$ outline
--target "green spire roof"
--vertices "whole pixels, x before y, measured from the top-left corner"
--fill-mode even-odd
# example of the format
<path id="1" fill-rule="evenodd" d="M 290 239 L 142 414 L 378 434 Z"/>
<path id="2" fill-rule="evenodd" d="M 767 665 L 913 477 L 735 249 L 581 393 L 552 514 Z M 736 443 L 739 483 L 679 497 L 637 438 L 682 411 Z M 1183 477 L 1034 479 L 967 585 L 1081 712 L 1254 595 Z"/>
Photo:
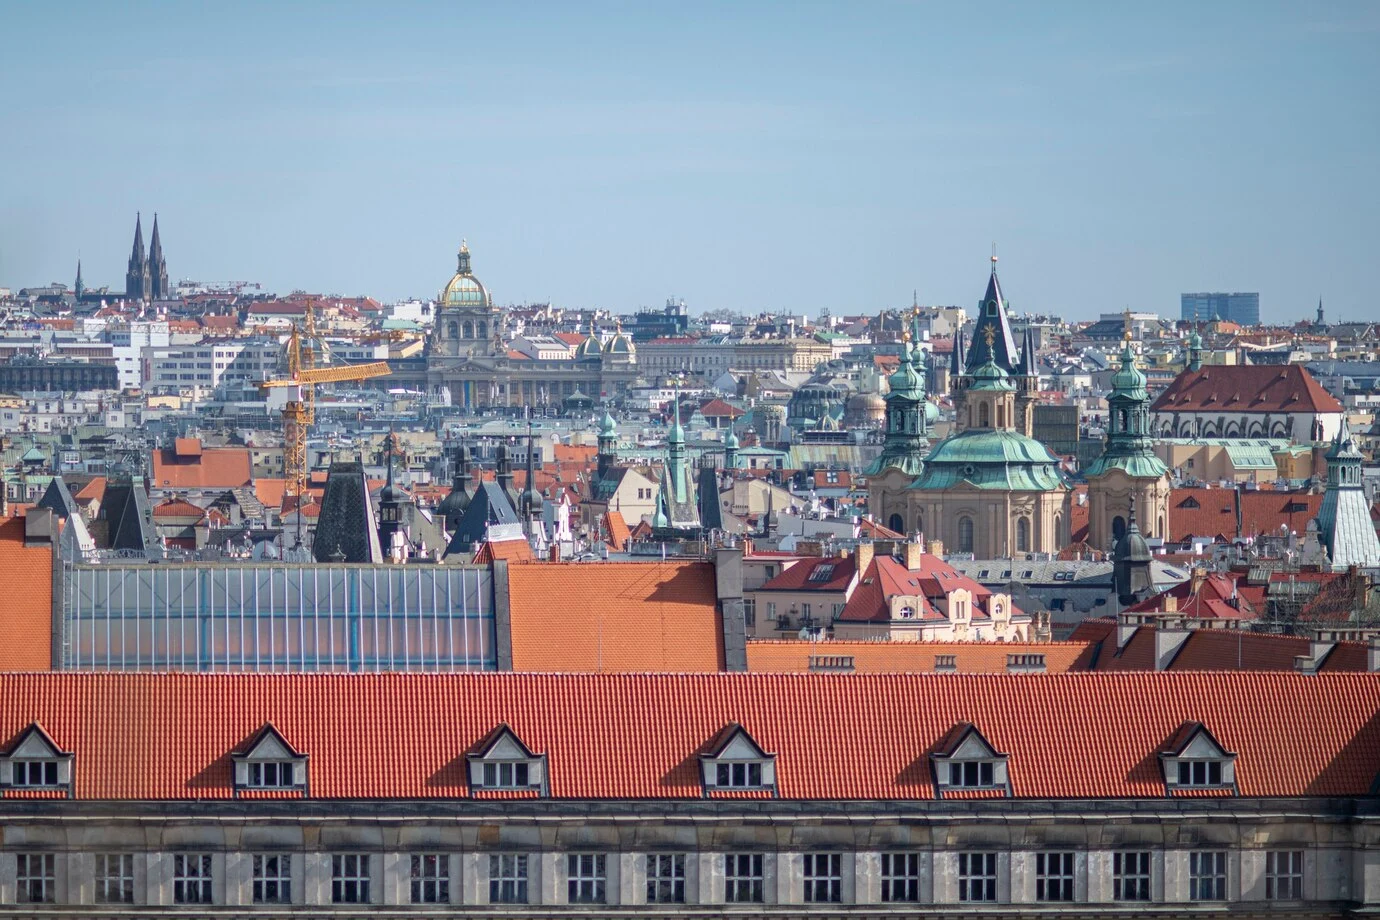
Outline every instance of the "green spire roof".
<path id="1" fill-rule="evenodd" d="M 1015 387 L 1010 378 L 1008 372 L 999 366 L 989 357 L 987 361 L 976 369 L 973 374 L 973 382 L 970 389 L 974 390 L 995 391 L 1013 391 Z"/>
<path id="2" fill-rule="evenodd" d="M 1121 355 L 1121 368 L 1112 375 L 1111 382 L 1112 387 L 1116 394 L 1138 399 L 1144 399 L 1147 379 L 1144 373 L 1140 371 L 1136 365 L 1134 352 L 1129 339 L 1125 343 Z"/>

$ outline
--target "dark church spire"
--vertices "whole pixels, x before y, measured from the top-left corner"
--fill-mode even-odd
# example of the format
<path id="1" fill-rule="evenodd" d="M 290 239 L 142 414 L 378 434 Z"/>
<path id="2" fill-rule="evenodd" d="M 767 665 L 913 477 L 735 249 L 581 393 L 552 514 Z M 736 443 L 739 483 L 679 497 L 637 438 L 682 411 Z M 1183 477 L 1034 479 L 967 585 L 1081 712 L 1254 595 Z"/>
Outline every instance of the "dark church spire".
<path id="1" fill-rule="evenodd" d="M 141 221 L 141 216 L 137 212 L 135 235 L 126 275 L 126 297 L 130 299 L 149 300 L 152 294 L 149 267 L 143 243 Z"/>
<path id="2" fill-rule="evenodd" d="M 85 285 L 83 280 L 81 260 L 79 257 L 74 288 L 75 298 L 80 299 L 85 291 Z"/>
<path id="3" fill-rule="evenodd" d="M 1011 328 L 997 274 L 997 256 L 991 256 L 991 271 L 986 291 L 978 307 L 978 315 L 971 340 L 971 347 L 966 355 L 966 372 L 970 373 L 990 360 L 1009 374 L 1019 374 L 1017 345 Z M 985 330 L 988 326 L 994 329 L 992 345 L 986 343 Z"/>
<path id="4" fill-rule="evenodd" d="M 152 299 L 166 299 L 170 293 L 167 269 L 161 245 L 157 214 L 155 214 L 148 259 L 148 270 Z"/>

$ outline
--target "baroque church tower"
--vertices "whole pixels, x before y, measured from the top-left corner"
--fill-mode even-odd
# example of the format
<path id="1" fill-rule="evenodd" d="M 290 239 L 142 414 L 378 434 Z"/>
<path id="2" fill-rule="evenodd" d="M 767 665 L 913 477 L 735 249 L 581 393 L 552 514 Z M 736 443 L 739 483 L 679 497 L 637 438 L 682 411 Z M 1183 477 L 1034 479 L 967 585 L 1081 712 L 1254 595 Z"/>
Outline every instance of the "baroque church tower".
<path id="1" fill-rule="evenodd" d="M 1144 525 L 1142 537 L 1167 539 L 1170 487 L 1167 466 L 1153 453 L 1150 426 L 1150 400 L 1147 392 L 1145 375 L 1136 365 L 1129 332 L 1121 354 L 1121 367 L 1111 378 L 1112 391 L 1107 399 L 1109 408 L 1106 440 L 1103 453 L 1085 469 L 1088 482 L 1089 522 L 1088 542 L 1094 549 L 1112 551 L 1119 545 L 1131 519 L 1133 507 L 1139 509 Z"/>

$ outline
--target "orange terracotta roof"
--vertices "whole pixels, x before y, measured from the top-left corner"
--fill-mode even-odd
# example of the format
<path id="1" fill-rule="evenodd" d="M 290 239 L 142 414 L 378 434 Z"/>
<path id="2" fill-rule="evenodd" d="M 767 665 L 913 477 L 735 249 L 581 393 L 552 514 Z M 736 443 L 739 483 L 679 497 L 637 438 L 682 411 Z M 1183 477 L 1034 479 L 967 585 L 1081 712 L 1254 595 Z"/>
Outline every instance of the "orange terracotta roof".
<path id="1" fill-rule="evenodd" d="M 1185 487 L 1171 490 L 1168 521 L 1171 541 L 1182 543 L 1196 537 L 1215 537 L 1220 534 L 1230 539 L 1280 533 L 1282 529 L 1301 534 L 1306 530 L 1307 522 L 1317 516 L 1323 495 L 1310 493 Z M 1239 505 L 1240 526 L 1236 525 Z"/>
<path id="2" fill-rule="evenodd" d="M 716 583 L 713 565 L 700 562 L 570 563 L 514 566 L 508 573 L 513 667 L 517 671 L 606 672 L 651 671 L 703 672 L 723 669 L 721 619 L 716 606 Z"/>
<path id="3" fill-rule="evenodd" d="M 310 797 L 322 799 L 419 799 L 467 797 L 465 754 L 498 725 L 506 723 L 525 746 L 547 758 L 551 799 L 703 799 L 697 752 L 734 721 L 776 759 L 777 794 L 787 800 L 928 800 L 935 796 L 927 754 L 959 722 L 971 722 L 994 747 L 1008 754 L 1012 794 L 1020 799 L 1163 798 L 1166 790 L 1156 753 L 1188 722 L 1201 722 L 1235 757 L 1236 792 L 1245 798 L 1366 796 L 1380 767 L 1380 676 L 1365 674 L 1196 673 L 1019 675 L 815 675 L 249 674 L 53 673 L 0 675 L 0 743 L 10 744 L 37 722 L 61 749 L 75 753 L 73 798 L 81 800 L 227 799 L 233 796 L 231 755 L 270 722 L 293 748 L 306 754 Z M 380 750 L 394 752 L 387 770 L 376 769 Z"/>
<path id="4" fill-rule="evenodd" d="M 205 511 L 197 506 L 180 499 L 170 499 L 157 505 L 153 509 L 154 518 L 183 517 L 201 518 L 205 515 Z"/>
<path id="5" fill-rule="evenodd" d="M 0 520 L 0 583 L 3 587 L 6 602 L 0 606 L 0 663 L 0 670 L 47 670 L 51 667 L 53 617 L 52 600 L 53 557 L 51 546 L 26 547 L 24 543 L 25 523 L 23 517 Z"/>
<path id="6" fill-rule="evenodd" d="M 593 446 L 560 444 L 555 444 L 553 450 L 553 459 L 558 463 L 573 463 L 587 466 L 594 463 L 597 457 L 597 447 Z"/>
<path id="7" fill-rule="evenodd" d="M 487 564 L 497 561 L 505 561 L 517 563 L 527 563 L 534 562 L 535 558 L 530 545 L 526 539 L 512 539 L 497 541 L 486 541 L 476 550 L 473 561 L 477 564 Z"/>
<path id="8" fill-rule="evenodd" d="M 231 488 L 250 484 L 252 467 L 250 453 L 247 448 L 206 448 L 197 456 L 178 456 L 171 449 L 153 451 L 153 476 L 151 485 L 155 488 L 186 489 Z"/>
<path id="9" fill-rule="evenodd" d="M 1312 655 L 1312 646 L 1309 638 L 1250 632 L 1245 629 L 1194 629 L 1167 664 L 1167 669 L 1173 671 L 1294 671 L 1296 657 Z M 1070 641 L 1092 642 L 1097 648 L 1094 664 L 1095 670 L 1154 670 L 1156 665 L 1154 625 L 1138 626 L 1131 639 L 1121 651 L 1117 651 L 1117 624 L 1111 617 L 1084 620 L 1073 632 Z M 1334 643 L 1318 669 L 1324 672 L 1366 672 L 1368 668 L 1367 645 L 1362 642 L 1345 641 Z"/>
<path id="10" fill-rule="evenodd" d="M 603 517 L 604 529 L 609 544 L 614 551 L 619 552 L 624 550 L 631 536 L 631 533 L 620 511 L 615 510 L 607 512 Z"/>
<path id="11" fill-rule="evenodd" d="M 805 672 L 810 670 L 810 659 L 821 656 L 841 656 L 852 658 L 854 671 L 858 673 L 901 673 L 934 672 L 937 656 L 953 656 L 955 673 L 982 674 L 1006 673 L 1008 654 L 1044 654 L 1048 673 L 1089 670 L 1095 648 L 1094 642 L 1001 643 L 971 642 L 909 642 L 754 640 L 747 644 L 748 669 L 754 672 Z"/>
<path id="12" fill-rule="evenodd" d="M 103 500 L 107 482 L 107 477 L 97 476 L 91 480 L 74 495 L 74 499 L 80 502 L 95 500 Z"/>
<path id="13" fill-rule="evenodd" d="M 202 452 L 202 445 L 199 439 L 193 438 L 176 438 L 174 441 L 174 454 L 179 457 L 192 457 L 201 456 Z"/>
<path id="14" fill-rule="evenodd" d="M 1293 413 L 1302 412 L 1340 413 L 1344 411 L 1340 402 L 1322 387 L 1302 365 L 1289 364 L 1284 366 L 1262 365 L 1211 366 L 1181 372 L 1152 405 L 1152 411 L 1165 412 Z"/>

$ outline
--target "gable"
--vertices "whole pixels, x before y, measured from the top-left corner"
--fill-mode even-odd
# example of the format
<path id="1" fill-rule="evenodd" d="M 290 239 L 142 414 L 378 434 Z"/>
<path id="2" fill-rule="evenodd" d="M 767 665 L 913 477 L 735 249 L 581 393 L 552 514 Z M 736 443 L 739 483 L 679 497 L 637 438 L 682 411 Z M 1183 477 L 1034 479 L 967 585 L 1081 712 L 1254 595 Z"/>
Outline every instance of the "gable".
<path id="1" fill-rule="evenodd" d="M 733 737 L 720 751 L 716 756 L 719 760 L 762 760 L 766 755 L 752 740 L 744 730 L 740 730 Z"/>
<path id="2" fill-rule="evenodd" d="M 510 732 L 505 732 L 499 739 L 488 748 L 483 754 L 479 755 L 485 759 L 503 759 L 514 760 L 531 758 L 531 754 L 520 744 Z"/>
<path id="3" fill-rule="evenodd" d="M 1206 731 L 1198 730 L 1177 755 L 1182 758 L 1222 758 L 1227 754 Z"/>
<path id="4" fill-rule="evenodd" d="M 7 755 L 12 759 L 49 759 L 62 756 L 62 752 L 49 742 L 41 731 L 35 730 L 30 730 L 21 741 Z"/>
<path id="5" fill-rule="evenodd" d="M 294 759 L 300 756 L 290 748 L 277 732 L 269 728 L 244 756 L 249 759 L 262 760 L 285 760 Z"/>
<path id="6" fill-rule="evenodd" d="M 974 730 L 970 731 L 960 744 L 948 756 L 954 759 L 989 759 L 998 755 L 996 753 L 975 728 Z"/>

